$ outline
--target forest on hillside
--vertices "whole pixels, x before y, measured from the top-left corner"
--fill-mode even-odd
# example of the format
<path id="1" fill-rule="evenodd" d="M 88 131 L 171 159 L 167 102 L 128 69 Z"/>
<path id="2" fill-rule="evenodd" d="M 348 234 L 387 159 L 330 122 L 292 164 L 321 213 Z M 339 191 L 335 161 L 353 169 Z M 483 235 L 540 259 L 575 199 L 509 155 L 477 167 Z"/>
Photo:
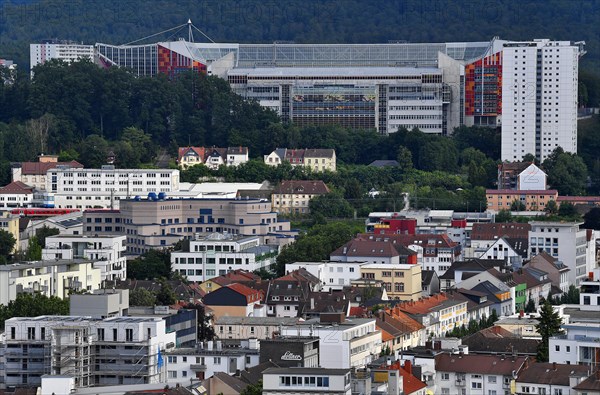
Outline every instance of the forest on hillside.
<path id="1" fill-rule="evenodd" d="M 583 68 L 597 73 L 600 63 L 600 0 L 573 1 L 569 0 L 483 0 L 479 1 L 447 0 L 428 1 L 414 0 L 342 0 L 300 0 L 278 1 L 251 0 L 158 0 L 150 2 L 143 0 L 0 0 L 0 57 L 16 60 L 19 64 L 28 65 L 29 43 L 47 39 L 73 40 L 92 44 L 97 42 L 124 44 L 186 23 L 188 18 L 215 42 L 249 42 L 260 43 L 284 40 L 302 43 L 370 43 L 397 40 L 409 42 L 487 41 L 496 36 L 511 40 L 528 40 L 536 38 L 549 38 L 559 40 L 586 41 L 588 53 L 582 60 Z M 177 38 L 166 35 L 158 38 L 162 40 Z M 203 41 L 207 40 L 196 32 L 196 39 Z M 185 29 L 179 36 L 187 37 Z"/>

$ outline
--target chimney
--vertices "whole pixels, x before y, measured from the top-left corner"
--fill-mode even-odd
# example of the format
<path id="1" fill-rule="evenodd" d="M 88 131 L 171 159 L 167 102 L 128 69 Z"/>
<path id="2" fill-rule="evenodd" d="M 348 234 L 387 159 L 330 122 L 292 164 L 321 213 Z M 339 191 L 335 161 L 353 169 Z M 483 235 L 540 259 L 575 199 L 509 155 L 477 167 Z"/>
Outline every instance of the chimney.
<path id="1" fill-rule="evenodd" d="M 404 370 L 410 374 L 412 374 L 412 367 L 411 362 L 410 360 L 406 360 L 404 363 Z"/>
<path id="2" fill-rule="evenodd" d="M 552 368 L 555 372 L 557 369 L 557 363 L 555 362 L 553 362 Z"/>

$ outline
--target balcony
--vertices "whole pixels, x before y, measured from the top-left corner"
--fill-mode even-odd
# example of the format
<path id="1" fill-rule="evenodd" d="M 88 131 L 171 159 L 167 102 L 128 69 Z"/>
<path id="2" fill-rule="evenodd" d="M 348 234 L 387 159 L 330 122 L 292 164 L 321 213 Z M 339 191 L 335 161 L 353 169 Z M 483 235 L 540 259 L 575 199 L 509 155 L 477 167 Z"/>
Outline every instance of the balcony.
<path id="1" fill-rule="evenodd" d="M 455 383 L 456 386 L 459 387 L 465 387 L 466 385 L 466 380 L 464 379 L 457 379 Z"/>

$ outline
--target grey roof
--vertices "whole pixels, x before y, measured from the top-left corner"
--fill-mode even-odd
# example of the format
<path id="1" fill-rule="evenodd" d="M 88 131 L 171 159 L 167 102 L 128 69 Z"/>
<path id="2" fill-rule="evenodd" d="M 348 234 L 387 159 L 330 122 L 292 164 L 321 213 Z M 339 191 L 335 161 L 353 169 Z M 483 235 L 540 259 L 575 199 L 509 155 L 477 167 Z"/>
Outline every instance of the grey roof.
<path id="1" fill-rule="evenodd" d="M 396 67 L 347 67 L 341 68 L 319 67 L 287 67 L 283 68 L 277 67 L 263 67 L 259 68 L 239 68 L 228 71 L 228 75 L 246 75 L 250 77 L 312 77 L 316 78 L 339 77 L 354 77 L 358 78 L 374 76 L 379 76 L 384 78 L 409 76 L 413 75 L 418 76 L 425 74 L 441 74 L 441 70 L 436 68 Z"/>
<path id="2" fill-rule="evenodd" d="M 399 162 L 395 160 L 375 160 L 369 164 L 369 166 L 378 167 L 392 166 L 393 167 L 399 166 Z"/>
<path id="3" fill-rule="evenodd" d="M 50 260 L 40 261 L 22 262 L 4 265 L 0 265 L 0 271 L 7 271 L 28 269 L 35 268 L 47 267 L 52 266 L 60 266 L 74 264 L 93 263 L 95 260 L 85 259 L 80 259 L 68 260 Z"/>
<path id="4" fill-rule="evenodd" d="M 236 325 L 264 325 L 262 326 L 271 325 L 295 325 L 299 322 L 300 318 L 290 317 L 248 317 L 224 316 L 216 319 L 215 325 L 229 325 L 227 324 Z"/>

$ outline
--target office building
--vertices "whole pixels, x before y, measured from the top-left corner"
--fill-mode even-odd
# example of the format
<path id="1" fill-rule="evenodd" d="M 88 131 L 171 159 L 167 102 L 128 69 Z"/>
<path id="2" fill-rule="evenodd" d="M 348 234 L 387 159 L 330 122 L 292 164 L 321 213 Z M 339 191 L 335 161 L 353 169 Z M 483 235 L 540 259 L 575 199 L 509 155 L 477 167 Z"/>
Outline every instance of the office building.
<path id="1" fill-rule="evenodd" d="M 544 39 L 524 42 L 508 42 L 503 44 L 502 91 L 502 131 L 501 160 L 506 161 L 520 161 L 527 154 L 532 154 L 542 163 L 558 145 L 566 152 L 577 153 L 578 68 L 579 56 L 584 53 L 582 43 L 574 43 L 567 41 L 552 41 Z"/>
<path id="2" fill-rule="evenodd" d="M 182 239 L 192 239 L 198 234 L 223 233 L 260 237 L 262 244 L 275 245 L 284 245 L 294 239 L 288 221 L 279 220 L 276 213 L 272 212 L 270 202 L 259 199 L 131 199 L 120 201 L 120 210 L 85 210 L 83 221 L 83 231 L 85 235 L 126 235 L 126 253 L 138 255 L 155 248 L 165 248 Z"/>
<path id="3" fill-rule="evenodd" d="M 311 394 L 315 393 L 322 394 L 351 395 L 351 378 L 349 369 L 288 367 L 285 368 L 269 368 L 263 372 L 263 394 L 268 395 L 272 395 Z"/>
<path id="4" fill-rule="evenodd" d="M 54 59 L 70 63 L 82 59 L 87 58 L 92 61 L 94 60 L 94 45 L 84 45 L 84 44 L 71 41 L 65 41 L 51 40 L 36 44 L 30 44 L 30 66 L 32 71 L 35 66 L 45 63 L 50 60 Z"/>

